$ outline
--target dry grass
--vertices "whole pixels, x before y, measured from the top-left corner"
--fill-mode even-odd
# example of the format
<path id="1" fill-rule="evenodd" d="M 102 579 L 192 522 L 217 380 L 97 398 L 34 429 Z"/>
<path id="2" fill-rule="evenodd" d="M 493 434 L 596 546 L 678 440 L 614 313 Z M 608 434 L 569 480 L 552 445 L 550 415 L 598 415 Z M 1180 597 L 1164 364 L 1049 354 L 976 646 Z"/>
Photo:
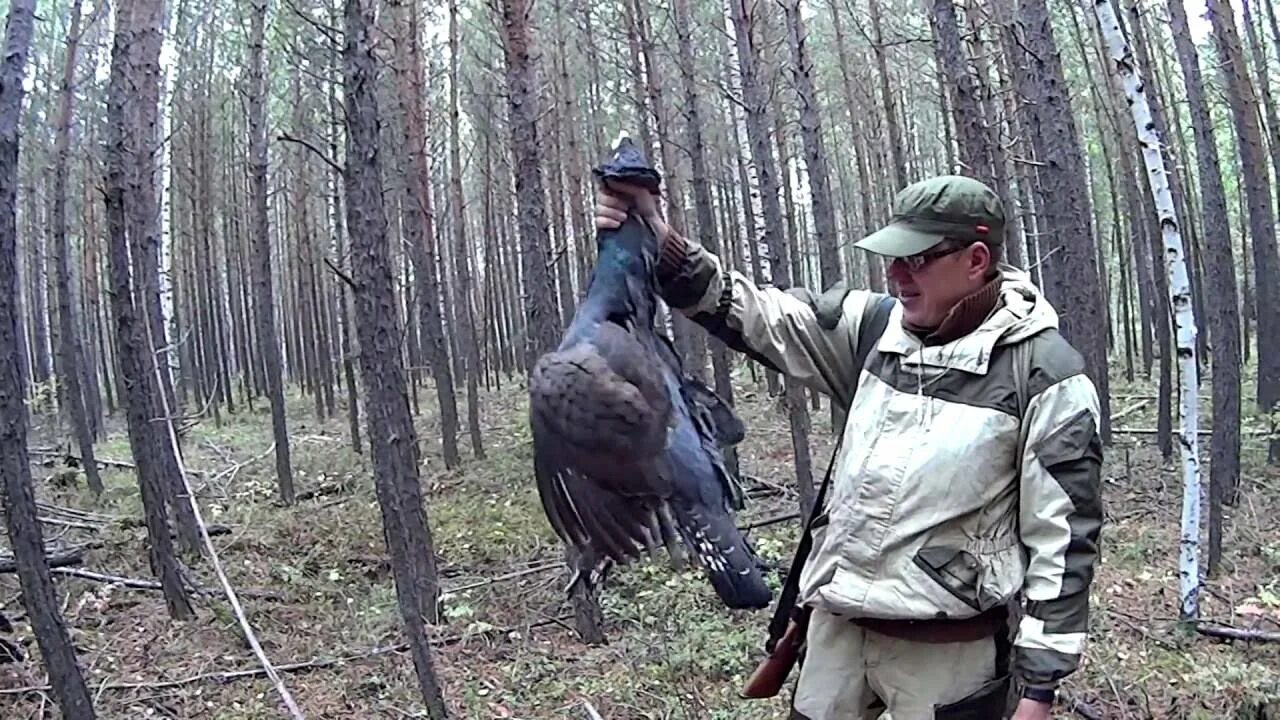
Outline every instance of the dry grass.
<path id="1" fill-rule="evenodd" d="M 586 718 L 585 699 L 605 718 L 762 719 L 784 716 L 783 702 L 740 701 L 735 693 L 757 658 L 769 612 L 726 612 L 699 575 L 649 563 L 613 571 L 604 598 L 609 644 L 587 649 L 558 617 L 568 612 L 559 568 L 560 550 L 541 512 L 530 474 L 530 451 L 519 386 L 508 385 L 485 396 L 487 461 L 468 460 L 456 471 L 443 470 L 431 417 L 421 418 L 429 515 L 446 588 L 471 587 L 446 594 L 447 622 L 437 629 L 437 660 L 454 716 L 469 718 Z M 309 399 L 290 400 L 298 489 L 340 488 L 286 509 L 275 504 L 270 455 L 227 475 L 223 470 L 263 455 L 271 445 L 265 406 L 198 427 L 186 441 L 187 463 L 197 471 L 204 516 L 233 530 L 213 539 L 236 588 L 277 591 L 284 600 L 242 600 L 267 653 L 277 665 L 361 654 L 400 643 L 399 623 L 367 461 L 346 445 L 344 418 L 317 422 Z M 1177 462 L 1163 464 L 1147 437 L 1119 437 L 1108 453 L 1105 558 L 1095 585 L 1092 641 L 1082 669 L 1066 688 L 1109 718 L 1263 718 L 1261 704 L 1280 695 L 1280 647 L 1211 640 L 1180 629 L 1177 618 L 1176 547 L 1181 491 Z M 255 667 L 224 600 L 201 597 L 193 622 L 170 622 L 158 594 L 62 577 L 62 604 L 103 718 L 260 718 L 281 716 L 278 700 L 264 678 L 206 679 L 160 687 L 145 685 Z M 1280 630 L 1280 474 L 1261 466 L 1258 446 L 1248 444 L 1243 503 L 1228 512 L 1227 561 L 1203 594 L 1203 616 L 1241 626 Z M 287 684 L 308 718 L 395 718 L 424 716 L 407 653 L 387 652 L 284 675 Z M 743 373 L 738 401 L 750 430 L 741 452 L 744 474 L 782 488 L 750 500 L 744 523 L 795 508 L 790 441 L 784 417 Z M 87 568 L 126 576 L 147 578 L 142 529 L 111 522 L 98 531 L 50 525 L 45 530 L 61 545 L 100 541 L 87 555 Z M 36 467 L 42 500 L 125 518 L 139 515 L 135 480 L 128 472 L 111 471 L 105 479 L 110 490 L 98 504 L 82 491 L 52 488 L 44 479 L 55 469 Z M 45 684 L 31 630 L 19 621 L 17 632 L 32 656 L 22 664 L 0 665 L 0 690 Z M 760 553 L 781 567 L 788 563 L 797 528 L 793 521 L 753 532 Z M 0 694 L 0 719 L 56 716 L 46 695 Z M 825 470 L 829 451 L 829 419 L 825 408 L 814 416 L 814 466 Z M 0 611 L 21 616 L 15 577 L 0 575 Z M 103 458 L 128 459 L 128 444 L 119 432 L 98 449 Z M 1124 425 L 1153 425 L 1149 406 L 1125 418 Z M 196 563 L 195 572 L 207 586 L 216 586 L 207 567 Z"/>

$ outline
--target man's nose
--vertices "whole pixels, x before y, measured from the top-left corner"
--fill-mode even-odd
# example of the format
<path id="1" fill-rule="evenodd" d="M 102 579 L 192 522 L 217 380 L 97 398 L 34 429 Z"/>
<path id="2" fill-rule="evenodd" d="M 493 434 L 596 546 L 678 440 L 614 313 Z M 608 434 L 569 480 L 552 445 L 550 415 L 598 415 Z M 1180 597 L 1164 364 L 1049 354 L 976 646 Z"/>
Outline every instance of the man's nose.
<path id="1" fill-rule="evenodd" d="M 887 273 L 888 277 L 899 283 L 910 278 L 911 274 L 908 269 L 906 263 L 900 258 L 895 258 L 888 264 Z"/>

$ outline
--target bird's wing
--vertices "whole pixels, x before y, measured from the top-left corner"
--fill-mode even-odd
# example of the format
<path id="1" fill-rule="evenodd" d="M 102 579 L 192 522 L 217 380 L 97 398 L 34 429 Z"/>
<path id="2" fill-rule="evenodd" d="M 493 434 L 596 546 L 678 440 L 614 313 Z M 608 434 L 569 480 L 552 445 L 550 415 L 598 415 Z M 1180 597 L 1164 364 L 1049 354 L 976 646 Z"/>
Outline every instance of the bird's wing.
<path id="1" fill-rule="evenodd" d="M 683 393 L 701 430 L 713 438 L 719 447 L 727 447 L 739 444 L 745 437 L 745 426 L 735 411 L 713 390 L 695 377 L 687 375 L 683 380 L 682 387 Z"/>
<path id="2" fill-rule="evenodd" d="M 547 516 L 561 538 L 619 562 L 677 538 L 673 526 L 663 523 L 664 504 L 671 494 L 671 476 L 664 455 L 673 403 L 658 364 L 646 359 L 644 348 L 626 328 L 606 320 L 593 329 L 581 343 L 541 357 L 530 377 L 530 420 L 533 433 L 537 484 Z"/>
<path id="3" fill-rule="evenodd" d="M 629 496 L 612 490 L 571 468 L 560 460 L 557 443 L 539 432 L 536 420 L 534 424 L 535 475 L 540 498 L 549 521 L 559 537 L 596 557 L 608 557 L 619 563 L 636 558 L 663 544 L 671 545 L 677 537 L 674 527 L 663 519 L 671 514 L 664 509 L 666 500 L 655 496 Z"/>

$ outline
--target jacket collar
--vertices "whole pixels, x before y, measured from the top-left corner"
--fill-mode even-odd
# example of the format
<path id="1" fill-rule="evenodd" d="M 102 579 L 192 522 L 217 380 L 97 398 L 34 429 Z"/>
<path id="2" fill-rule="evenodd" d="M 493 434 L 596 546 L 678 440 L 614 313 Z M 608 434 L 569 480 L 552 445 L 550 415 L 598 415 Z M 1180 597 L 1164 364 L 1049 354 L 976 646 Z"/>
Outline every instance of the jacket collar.
<path id="1" fill-rule="evenodd" d="M 916 365 L 959 370 L 981 375 L 986 375 L 994 346 L 1003 342 L 1012 342 L 1044 329 L 1057 326 L 1057 316 L 1029 282 L 1023 283 L 1018 270 L 1016 275 L 1005 274 L 1006 279 L 996 306 L 977 329 L 964 336 L 943 344 L 926 346 L 920 338 L 904 328 L 902 320 L 902 305 L 895 303 L 885 331 L 877 344 L 877 350 L 882 353 L 895 353 L 901 356 L 901 365 Z"/>

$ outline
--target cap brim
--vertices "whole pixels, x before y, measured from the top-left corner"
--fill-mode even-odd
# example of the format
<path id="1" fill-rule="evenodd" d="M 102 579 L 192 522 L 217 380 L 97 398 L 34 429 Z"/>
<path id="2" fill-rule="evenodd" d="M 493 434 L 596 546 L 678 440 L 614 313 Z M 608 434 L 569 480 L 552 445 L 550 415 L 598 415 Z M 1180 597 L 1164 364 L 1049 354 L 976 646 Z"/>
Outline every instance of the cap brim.
<path id="1" fill-rule="evenodd" d="M 920 253 L 942 242 L 947 237 L 942 234 L 922 232 L 898 223 L 892 223 L 856 242 L 855 246 L 876 254 L 893 257 L 904 257 Z"/>

